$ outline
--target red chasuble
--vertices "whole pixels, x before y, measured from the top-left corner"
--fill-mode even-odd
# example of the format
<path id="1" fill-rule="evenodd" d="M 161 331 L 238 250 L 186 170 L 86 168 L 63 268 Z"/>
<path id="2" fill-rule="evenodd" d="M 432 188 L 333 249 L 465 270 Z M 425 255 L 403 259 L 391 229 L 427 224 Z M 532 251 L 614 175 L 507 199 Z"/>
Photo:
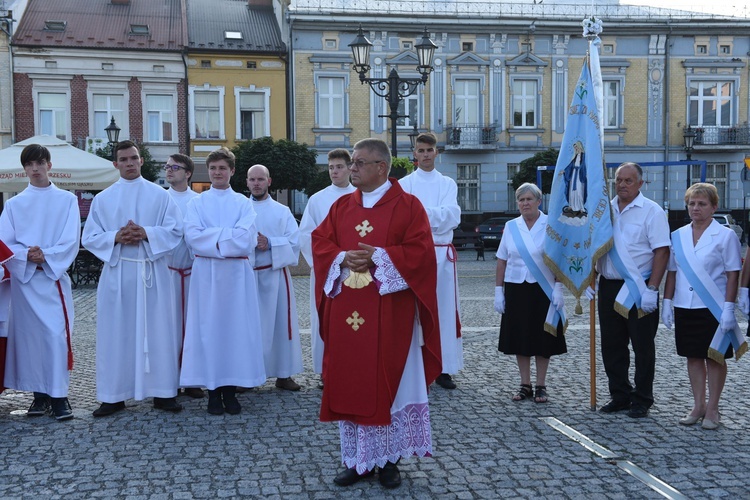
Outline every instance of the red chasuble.
<path id="1" fill-rule="evenodd" d="M 415 313 L 423 330 L 424 343 L 422 350 L 426 385 L 432 383 L 442 370 L 436 294 L 436 261 L 431 231 L 426 212 L 417 198 L 403 191 L 396 179 L 390 178 L 392 185 L 373 208 L 367 209 L 362 206 L 362 193 L 358 190 L 342 197 L 334 203 L 327 217 L 311 235 L 316 286 L 315 291 L 320 323 L 321 336 L 325 343 L 323 363 L 324 386 L 320 417 L 322 421 L 346 420 L 365 425 L 387 425 L 391 423 L 390 410 L 400 383 L 412 338 Z M 331 265 L 340 252 L 359 249 L 358 242 L 385 249 L 397 270 L 410 287 L 405 290 L 381 296 L 374 281 L 361 288 L 353 288 L 344 284 L 340 294 L 331 299 L 324 294 L 323 289 Z"/>

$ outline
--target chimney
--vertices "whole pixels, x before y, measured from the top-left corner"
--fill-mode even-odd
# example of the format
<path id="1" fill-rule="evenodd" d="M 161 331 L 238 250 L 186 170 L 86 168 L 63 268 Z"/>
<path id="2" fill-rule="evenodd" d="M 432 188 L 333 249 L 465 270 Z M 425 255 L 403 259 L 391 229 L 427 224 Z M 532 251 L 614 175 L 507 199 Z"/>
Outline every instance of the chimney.
<path id="1" fill-rule="evenodd" d="M 272 0 L 248 0 L 248 6 L 251 7 L 272 7 L 273 5 Z"/>
<path id="2" fill-rule="evenodd" d="M 128 5 L 130 4 L 130 0 L 111 0 L 111 3 L 114 5 Z"/>

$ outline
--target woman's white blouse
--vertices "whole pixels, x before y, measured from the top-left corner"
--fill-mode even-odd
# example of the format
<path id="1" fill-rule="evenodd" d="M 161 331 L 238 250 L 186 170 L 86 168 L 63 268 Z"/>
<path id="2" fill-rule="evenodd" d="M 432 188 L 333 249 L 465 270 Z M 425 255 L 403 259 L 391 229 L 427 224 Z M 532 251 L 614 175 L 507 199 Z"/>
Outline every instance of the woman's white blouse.
<path id="1" fill-rule="evenodd" d="M 716 284 L 723 295 L 726 293 L 727 277 L 725 272 L 741 270 L 741 245 L 735 232 L 714 220 L 704 232 L 693 249 L 697 261 L 701 263 L 706 271 Z M 681 268 L 677 264 L 673 249 L 670 249 L 670 258 L 667 271 L 676 271 L 676 284 L 672 306 L 687 309 L 697 309 L 706 307 L 691 286 Z M 692 223 L 679 230 L 680 231 L 692 231 Z M 673 238 L 680 236 L 673 234 Z M 684 251 L 690 251 L 689 247 Z"/>
<path id="2" fill-rule="evenodd" d="M 529 232 L 534 243 L 535 247 L 528 250 L 532 255 L 541 255 L 543 250 L 545 233 L 547 222 L 547 215 L 540 211 L 540 215 L 530 230 L 521 216 L 508 222 L 502 236 L 501 241 L 496 254 L 497 258 L 507 262 L 505 273 L 504 281 L 512 283 L 522 283 L 525 281 L 531 283 L 536 283 L 537 281 L 529 271 L 526 265 L 516 247 L 515 242 L 507 227 L 508 224 L 517 224 L 521 234 Z"/>

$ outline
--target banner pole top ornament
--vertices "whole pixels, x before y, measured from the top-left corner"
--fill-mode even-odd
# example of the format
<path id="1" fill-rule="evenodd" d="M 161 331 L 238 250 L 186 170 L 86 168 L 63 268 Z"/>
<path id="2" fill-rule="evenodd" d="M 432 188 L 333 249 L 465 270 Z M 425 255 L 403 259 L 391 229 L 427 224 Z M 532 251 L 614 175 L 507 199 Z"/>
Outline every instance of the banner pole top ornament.
<path id="1" fill-rule="evenodd" d="M 583 28 L 583 36 L 587 38 L 589 41 L 593 41 L 596 38 L 602 33 L 603 29 L 603 25 L 601 20 L 595 16 L 591 16 L 584 19 L 581 24 Z"/>

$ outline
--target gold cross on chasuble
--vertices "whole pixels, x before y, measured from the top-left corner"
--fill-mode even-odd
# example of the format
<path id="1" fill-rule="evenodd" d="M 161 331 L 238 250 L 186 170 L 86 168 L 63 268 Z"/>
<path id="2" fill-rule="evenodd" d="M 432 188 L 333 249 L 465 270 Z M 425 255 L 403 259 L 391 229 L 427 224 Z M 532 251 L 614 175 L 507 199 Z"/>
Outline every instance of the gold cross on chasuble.
<path id="1" fill-rule="evenodd" d="M 346 319 L 346 321 L 352 328 L 355 332 L 361 327 L 359 326 L 365 322 L 365 320 L 364 319 L 360 317 L 358 312 L 354 311 L 350 317 Z"/>
<path id="2" fill-rule="evenodd" d="M 364 220 L 360 225 L 355 226 L 355 230 L 357 230 L 359 234 L 360 237 L 365 237 L 368 233 L 372 232 L 374 228 L 371 226 L 368 220 Z"/>

